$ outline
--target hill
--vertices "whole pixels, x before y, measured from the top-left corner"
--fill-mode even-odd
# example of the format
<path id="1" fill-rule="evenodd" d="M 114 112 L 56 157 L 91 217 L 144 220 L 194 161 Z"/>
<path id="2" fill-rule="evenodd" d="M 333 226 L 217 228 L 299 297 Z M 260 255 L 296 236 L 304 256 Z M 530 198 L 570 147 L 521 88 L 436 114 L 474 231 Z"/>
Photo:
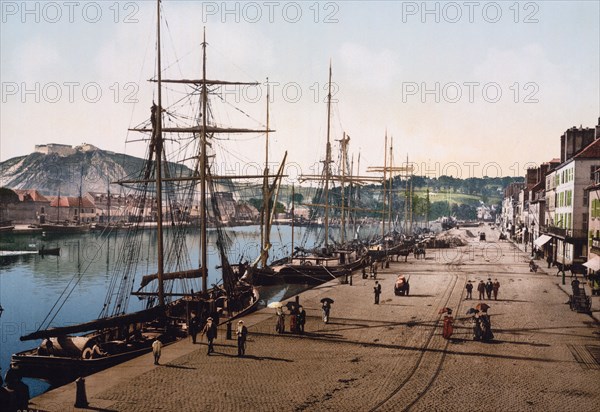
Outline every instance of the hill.
<path id="1" fill-rule="evenodd" d="M 16 189 L 35 189 L 46 195 L 55 195 L 60 194 L 66 196 L 77 196 L 80 192 L 107 192 L 108 184 L 117 180 L 138 176 L 144 166 L 145 160 L 136 157 L 103 150 L 91 145 L 84 145 L 73 148 L 69 146 L 59 145 L 62 150 L 49 150 L 44 144 L 44 150 L 39 149 L 29 155 L 13 158 L 0 163 L 0 186 Z M 170 164 L 172 168 L 185 171 L 185 166 Z M 111 185 L 111 191 L 116 191 L 119 186 Z"/>

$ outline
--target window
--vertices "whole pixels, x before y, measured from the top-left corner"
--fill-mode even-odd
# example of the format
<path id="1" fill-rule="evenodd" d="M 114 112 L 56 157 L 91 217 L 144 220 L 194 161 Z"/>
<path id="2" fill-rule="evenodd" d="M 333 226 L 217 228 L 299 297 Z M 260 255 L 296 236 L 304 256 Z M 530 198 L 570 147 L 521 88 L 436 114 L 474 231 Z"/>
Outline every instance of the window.
<path id="1" fill-rule="evenodd" d="M 590 168 L 590 179 L 591 181 L 595 181 L 595 172 L 598 170 L 600 170 L 600 166 L 598 165 L 592 165 Z"/>

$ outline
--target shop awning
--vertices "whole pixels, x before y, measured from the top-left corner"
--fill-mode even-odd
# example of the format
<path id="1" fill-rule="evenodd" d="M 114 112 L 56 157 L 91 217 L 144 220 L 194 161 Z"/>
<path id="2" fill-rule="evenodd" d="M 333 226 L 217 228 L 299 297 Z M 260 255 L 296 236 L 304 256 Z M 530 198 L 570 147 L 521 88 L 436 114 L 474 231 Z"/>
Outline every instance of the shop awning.
<path id="1" fill-rule="evenodd" d="M 535 245 L 541 248 L 541 247 L 549 241 L 551 240 L 551 237 L 547 235 L 541 235 L 541 236 L 537 238 L 534 242 Z"/>
<path id="2" fill-rule="evenodd" d="M 583 265 L 594 271 L 596 271 L 600 270 L 600 257 L 596 256 L 595 256 L 590 259 L 587 262 L 583 263 Z"/>

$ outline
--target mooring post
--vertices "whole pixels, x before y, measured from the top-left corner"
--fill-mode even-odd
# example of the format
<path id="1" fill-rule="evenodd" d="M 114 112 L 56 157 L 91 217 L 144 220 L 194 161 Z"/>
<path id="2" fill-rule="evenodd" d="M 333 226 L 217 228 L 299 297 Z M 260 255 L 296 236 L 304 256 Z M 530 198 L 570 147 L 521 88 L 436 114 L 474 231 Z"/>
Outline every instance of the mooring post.
<path id="1" fill-rule="evenodd" d="M 88 403 L 86 393 L 85 384 L 85 380 L 83 377 L 79 377 L 76 381 L 76 399 L 75 404 L 74 406 L 78 408 L 86 408 L 88 407 Z"/>

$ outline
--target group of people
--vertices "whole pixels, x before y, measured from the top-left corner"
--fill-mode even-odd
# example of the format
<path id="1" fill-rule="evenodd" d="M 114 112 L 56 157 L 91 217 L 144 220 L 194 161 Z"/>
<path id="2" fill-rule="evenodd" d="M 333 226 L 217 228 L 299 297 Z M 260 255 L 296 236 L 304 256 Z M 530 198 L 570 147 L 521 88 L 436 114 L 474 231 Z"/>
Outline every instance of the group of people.
<path id="1" fill-rule="evenodd" d="M 293 307 L 290 312 L 290 332 L 303 334 L 306 321 L 306 312 L 302 306 Z M 276 311 L 277 318 L 276 329 L 278 333 L 285 333 L 285 313 L 283 307 L 279 307 Z"/>
<path id="2" fill-rule="evenodd" d="M 6 382 L 6 387 L 0 374 L 0 411 L 14 412 L 21 411 L 25 411 L 29 410 L 29 403 L 30 395 L 28 386 L 22 382 L 21 377 L 18 370 L 10 369 L 7 373 L 5 378 Z"/>
<path id="3" fill-rule="evenodd" d="M 493 340 L 494 336 L 491 329 L 491 320 L 489 315 L 485 309 L 480 311 L 474 311 L 472 320 L 473 324 L 473 340 L 480 341 L 486 341 Z"/>
<path id="4" fill-rule="evenodd" d="M 193 345 L 197 343 L 197 334 L 200 333 L 202 337 L 206 335 L 208 344 L 207 356 L 214 352 L 214 341 L 217 337 L 218 333 L 218 316 L 215 320 L 211 315 L 207 318 L 202 328 L 200 328 L 201 322 L 200 318 L 195 311 L 192 311 L 188 322 L 188 333 L 192 340 Z M 243 320 L 239 320 L 235 331 L 237 338 L 238 357 L 245 356 L 246 343 L 248 332 Z M 161 355 L 162 349 L 162 344 L 159 337 L 152 343 L 152 349 L 154 356 L 154 364 L 158 366 Z"/>
<path id="5" fill-rule="evenodd" d="M 491 278 L 488 278 L 484 284 L 483 280 L 480 280 L 477 286 L 477 290 L 479 294 L 479 300 L 485 300 L 487 295 L 487 300 L 491 300 L 493 295 L 494 300 L 498 300 L 497 299 L 500 286 L 500 282 L 496 279 L 492 282 Z M 473 299 L 472 293 L 474 286 L 470 279 L 465 286 L 466 292 L 466 299 Z"/>

